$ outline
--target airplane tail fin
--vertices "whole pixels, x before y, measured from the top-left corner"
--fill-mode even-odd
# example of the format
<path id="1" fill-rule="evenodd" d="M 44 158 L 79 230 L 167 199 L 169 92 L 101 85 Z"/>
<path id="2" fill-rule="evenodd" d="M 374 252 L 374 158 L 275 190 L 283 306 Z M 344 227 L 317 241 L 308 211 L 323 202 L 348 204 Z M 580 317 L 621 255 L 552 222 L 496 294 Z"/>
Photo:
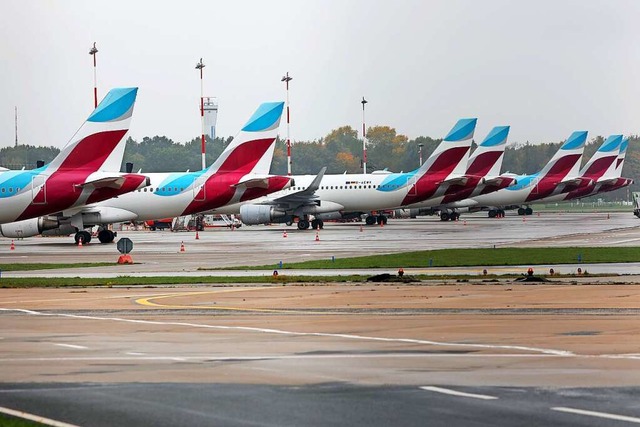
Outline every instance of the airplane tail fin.
<path id="1" fill-rule="evenodd" d="M 466 167 L 468 158 L 477 121 L 476 117 L 475 118 L 460 119 L 425 162 L 419 170 L 417 174 L 421 175 L 426 173 L 430 174 L 435 173 L 448 175 L 453 172 L 459 172 L 460 175 L 464 174 Z"/>
<path id="2" fill-rule="evenodd" d="M 138 89 L 139 88 L 118 88 L 110 90 L 105 97 L 54 160 L 45 167 L 51 172 L 61 169 L 78 169 L 96 171 L 100 169 L 114 171 L 119 171 L 121 166 L 125 143 L 124 137 L 129 129 Z"/>
<path id="3" fill-rule="evenodd" d="M 540 177 L 551 176 L 557 176 L 561 179 L 565 177 L 578 176 L 581 161 L 588 132 L 586 131 L 576 131 L 571 134 L 569 138 L 565 141 L 553 157 L 545 166 L 540 173 Z"/>
<path id="4" fill-rule="evenodd" d="M 480 143 L 471 156 L 467 164 L 466 174 L 478 176 L 495 176 L 499 175 L 504 157 L 504 153 L 509 132 L 511 126 L 498 126 L 493 128 L 484 140 Z"/>
<path id="5" fill-rule="evenodd" d="M 273 156 L 277 134 L 284 106 L 284 102 L 271 102 L 261 104 L 238 134 L 234 138 L 209 169 L 207 173 L 224 172 L 232 172 L 268 174 Z"/>
<path id="6" fill-rule="evenodd" d="M 620 146 L 623 140 L 623 135 L 610 135 L 604 142 L 585 165 L 580 172 L 580 176 L 583 177 L 593 179 L 597 179 L 603 176 L 612 166 L 615 168 Z"/>
<path id="7" fill-rule="evenodd" d="M 616 172 L 620 177 L 621 175 L 624 162 L 626 155 L 627 150 L 629 141 L 629 138 L 625 138 L 620 145 L 618 157 L 615 163 L 616 163 Z"/>

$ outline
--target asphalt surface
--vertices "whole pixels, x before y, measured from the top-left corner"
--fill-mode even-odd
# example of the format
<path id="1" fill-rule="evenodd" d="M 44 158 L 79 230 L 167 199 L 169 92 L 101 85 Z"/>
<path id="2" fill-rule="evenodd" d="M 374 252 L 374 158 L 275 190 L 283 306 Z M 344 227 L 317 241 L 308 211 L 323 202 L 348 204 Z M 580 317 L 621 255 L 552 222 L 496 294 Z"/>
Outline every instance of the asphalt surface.
<path id="1" fill-rule="evenodd" d="M 640 424 L 640 288 L 637 275 L 590 279 L 603 285 L 587 285 L 580 279 L 543 285 L 518 285 L 507 282 L 406 285 L 350 284 L 310 286 L 224 286 L 0 290 L 0 406 L 80 426 L 341 425 L 575 425 L 600 426 Z M 636 246 L 640 240 L 640 220 L 627 214 L 544 214 L 525 218 L 488 219 L 481 215 L 466 216 L 467 222 L 443 223 L 433 218 L 393 220 L 385 227 L 361 228 L 359 223 L 328 224 L 315 241 L 315 232 L 289 229 L 285 239 L 281 227 L 249 227 L 201 232 L 197 241 L 193 233 L 126 231 L 119 234 L 133 239 L 135 265 L 1 274 L 19 276 L 198 275 L 231 273 L 202 268 L 262 264 L 448 247 L 597 246 Z M 35 238 L 16 241 L 16 250 L 8 251 L 9 239 L 0 239 L 0 263 L 116 261 L 115 245 L 90 244 L 77 249 L 68 238 Z M 596 273 L 640 273 L 639 264 L 577 264 L 553 268 L 560 272 L 573 272 L 579 267 Z M 490 268 L 503 272 L 518 272 L 526 266 Z M 407 274 L 425 274 L 436 269 L 404 269 Z M 479 273 L 479 267 L 445 270 Z M 184 241 L 186 253 L 177 252 Z"/>
<path id="2" fill-rule="evenodd" d="M 429 385 L 424 387 L 368 387 L 331 383 L 309 386 L 257 386 L 218 384 L 167 384 L 163 383 L 119 384 L 50 384 L 1 384 L 0 389 L 0 405 L 13 407 L 76 425 L 103 427 L 118 425 L 146 427 L 205 426 L 332 426 L 356 425 L 377 426 L 449 426 L 453 425 L 476 426 L 602 426 L 627 425 L 640 422 L 640 394 L 637 389 L 621 388 L 548 390 L 537 388 L 465 387 L 445 388 Z M 468 396 L 444 394 L 450 391 L 469 394 Z"/>

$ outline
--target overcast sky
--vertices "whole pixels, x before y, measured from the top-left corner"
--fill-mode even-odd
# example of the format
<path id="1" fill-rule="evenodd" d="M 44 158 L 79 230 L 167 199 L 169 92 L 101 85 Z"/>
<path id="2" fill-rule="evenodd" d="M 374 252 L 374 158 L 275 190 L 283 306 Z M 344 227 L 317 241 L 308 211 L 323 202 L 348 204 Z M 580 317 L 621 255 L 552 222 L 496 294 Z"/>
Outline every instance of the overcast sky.
<path id="1" fill-rule="evenodd" d="M 200 78 L 195 66 L 201 56 L 204 61 L 204 93 L 219 98 L 218 136 L 234 135 L 261 101 L 285 100 L 284 84 L 279 79 L 290 72 L 291 132 L 292 140 L 317 140 L 341 125 L 361 126 L 361 97 L 367 97 L 367 125 L 389 125 L 411 138 L 422 136 L 443 137 L 459 117 L 479 117 L 476 139 L 481 139 L 494 125 L 512 125 L 510 142 L 547 142 L 563 140 L 574 130 L 590 130 L 590 137 L 614 133 L 639 134 L 640 2 L 632 0 L 573 1 L 381 0 L 265 1 L 71 1 L 3 0 L 0 4 L 0 58 L 0 148 L 14 144 L 14 106 L 18 106 L 20 143 L 63 146 L 93 109 L 93 68 L 89 49 L 95 40 L 98 48 L 98 91 L 101 98 L 111 87 L 136 86 L 140 87 L 130 134 L 134 139 L 161 134 L 181 143 L 199 135 Z"/>

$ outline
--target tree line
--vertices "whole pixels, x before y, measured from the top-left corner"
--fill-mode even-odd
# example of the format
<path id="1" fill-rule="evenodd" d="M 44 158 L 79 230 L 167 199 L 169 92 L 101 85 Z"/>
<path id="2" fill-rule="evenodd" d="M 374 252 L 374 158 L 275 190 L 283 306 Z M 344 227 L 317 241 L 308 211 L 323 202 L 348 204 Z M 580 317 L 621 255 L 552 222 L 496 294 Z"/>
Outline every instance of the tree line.
<path id="1" fill-rule="evenodd" d="M 362 142 L 356 130 L 349 126 L 343 126 L 333 130 L 319 140 L 295 142 L 292 147 L 292 174 L 316 174 L 322 167 L 327 166 L 327 173 L 362 173 Z M 128 137 L 122 168 L 123 172 L 127 162 L 134 163 L 134 171 L 151 172 L 175 172 L 200 169 L 201 161 L 200 149 L 201 145 L 200 136 L 184 143 L 176 142 L 165 136 L 144 137 L 140 142 Z M 423 136 L 411 139 L 388 126 L 374 126 L 367 129 L 367 172 L 386 169 L 393 172 L 410 171 L 419 167 L 419 153 L 421 149 L 423 160 L 427 159 L 441 140 Z M 562 141 L 537 144 L 527 142 L 510 145 L 506 148 L 502 171 L 527 174 L 540 170 L 558 149 Z M 60 150 L 54 147 L 39 147 L 28 145 L 0 148 L 0 165 L 11 169 L 34 168 L 37 160 L 50 162 Z M 622 175 L 631 179 L 640 175 L 640 153 L 635 150 L 640 136 L 631 136 Z M 271 168 L 273 174 L 287 174 L 286 144 L 284 140 L 278 138 Z M 233 137 L 212 139 L 206 136 L 206 161 L 209 166 L 231 141 Z M 636 182 L 630 188 L 597 196 L 606 200 L 627 200 L 629 191 L 640 191 L 640 183 Z M 583 163 L 591 156 L 604 141 L 603 137 L 599 136 L 590 140 L 586 145 Z"/>

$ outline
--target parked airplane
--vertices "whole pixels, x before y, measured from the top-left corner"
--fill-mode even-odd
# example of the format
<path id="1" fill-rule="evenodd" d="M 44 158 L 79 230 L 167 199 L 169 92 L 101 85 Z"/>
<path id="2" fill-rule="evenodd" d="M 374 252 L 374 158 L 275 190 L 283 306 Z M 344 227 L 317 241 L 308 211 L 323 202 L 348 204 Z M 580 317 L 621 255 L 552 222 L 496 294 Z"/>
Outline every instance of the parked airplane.
<path id="1" fill-rule="evenodd" d="M 572 133 L 552 158 L 539 173 L 528 175 L 509 175 L 517 180 L 517 184 L 513 185 L 490 194 L 481 195 L 450 204 L 448 208 L 457 209 L 467 208 L 471 210 L 489 209 L 489 216 L 494 217 L 505 209 L 518 208 L 518 215 L 531 215 L 533 211 L 530 205 L 535 201 L 553 195 L 567 183 L 574 182 L 577 178 L 587 136 L 587 131 L 577 131 Z"/>
<path id="2" fill-rule="evenodd" d="M 0 223 L 4 223 L 0 229 L 1 233 L 11 237 L 22 237 L 10 222 L 22 221 L 24 231 L 35 230 L 43 226 L 44 219 L 38 217 L 109 199 L 149 185 L 149 180 L 145 175 L 118 172 L 121 166 L 125 143 L 124 136 L 128 131 L 137 94 L 137 88 L 120 88 L 111 90 L 58 155 L 48 164 L 32 170 L 0 170 Z"/>
<path id="3" fill-rule="evenodd" d="M 266 195 L 290 186 L 290 177 L 268 176 L 284 102 L 262 103 L 239 133 L 226 148 L 212 166 L 201 171 L 181 173 L 149 173 L 150 186 L 124 196 L 88 206 L 64 214 L 43 219 L 43 228 L 22 231 L 24 237 L 44 232 L 48 234 L 75 234 L 76 244 L 81 238 L 85 244 L 91 241 L 91 234 L 83 229 L 96 225 L 102 226 L 98 234 L 99 242 L 108 243 L 113 241 L 115 234 L 104 226 L 115 222 L 140 221 L 192 214 Z M 11 224 L 11 234 L 16 235 L 21 224 Z M 9 235 L 2 225 L 2 234 Z"/>
<path id="4" fill-rule="evenodd" d="M 565 184 L 560 193 L 546 198 L 540 199 L 538 203 L 546 203 L 577 199 L 597 194 L 598 190 L 606 183 L 611 184 L 615 184 L 620 175 L 615 176 L 616 170 L 618 165 L 617 161 L 623 141 L 623 135 L 610 135 L 598 149 L 587 163 L 583 167 L 575 181 Z"/>
<path id="5" fill-rule="evenodd" d="M 509 126 L 499 126 L 493 128 L 487 136 L 474 151 L 467 164 L 466 170 L 459 183 L 449 186 L 443 195 L 403 207 L 410 210 L 410 214 L 413 218 L 425 211 L 432 215 L 435 211 L 440 211 L 440 217 L 442 221 L 455 220 L 459 217 L 459 213 L 454 210 L 447 209 L 447 205 L 465 199 L 483 194 L 488 194 L 515 184 L 516 180 L 513 176 L 500 175 L 500 171 L 504 157 L 507 139 L 510 128 Z"/>
<path id="6" fill-rule="evenodd" d="M 445 191 L 448 186 L 458 182 L 466 165 L 477 119 L 460 119 L 442 142 L 420 168 L 408 173 L 375 172 L 371 174 L 354 174 L 324 175 L 324 168 L 319 175 L 294 176 L 295 184 L 291 189 L 258 201 L 214 211 L 218 213 L 240 213 L 243 222 L 248 225 L 275 222 L 293 223 L 294 218 L 299 218 L 298 229 L 307 229 L 311 225 L 315 228 L 322 228 L 325 219 L 351 218 L 383 209 L 391 209 L 402 205 L 408 199 L 419 201 Z M 367 224 L 386 223 L 387 219 L 383 214 L 367 216 Z"/>
<path id="7" fill-rule="evenodd" d="M 615 165 L 615 169 L 611 167 L 611 173 L 607 172 L 599 181 L 595 190 L 595 194 L 617 190 L 633 184 L 633 179 L 629 178 L 625 178 L 621 176 L 628 145 L 628 138 L 621 143 L 618 156 Z"/>

